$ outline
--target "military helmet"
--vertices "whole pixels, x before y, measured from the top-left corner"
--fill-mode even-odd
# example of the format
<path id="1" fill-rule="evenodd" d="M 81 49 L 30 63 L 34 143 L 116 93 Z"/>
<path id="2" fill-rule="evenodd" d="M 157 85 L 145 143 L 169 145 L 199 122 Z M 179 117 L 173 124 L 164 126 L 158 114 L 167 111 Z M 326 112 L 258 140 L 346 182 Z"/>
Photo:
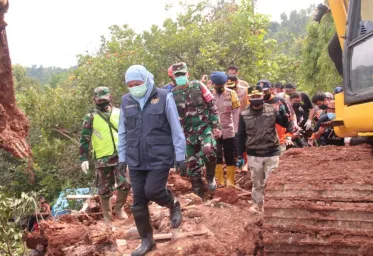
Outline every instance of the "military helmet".
<path id="1" fill-rule="evenodd" d="M 111 99 L 111 95 L 110 91 L 107 87 L 103 86 L 101 86 L 94 89 L 94 99 L 95 101 L 100 100 L 107 100 Z"/>

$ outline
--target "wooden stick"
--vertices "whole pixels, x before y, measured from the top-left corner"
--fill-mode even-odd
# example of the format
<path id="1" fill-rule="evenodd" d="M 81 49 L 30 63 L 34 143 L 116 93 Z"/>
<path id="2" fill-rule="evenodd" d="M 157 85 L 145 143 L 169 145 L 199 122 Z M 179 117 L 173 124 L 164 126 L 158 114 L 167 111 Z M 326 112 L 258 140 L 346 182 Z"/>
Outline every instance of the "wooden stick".
<path id="1" fill-rule="evenodd" d="M 233 185 L 235 186 L 231 186 L 245 193 L 249 192 L 252 193 L 250 191 L 243 189 L 236 185 Z"/>
<path id="2" fill-rule="evenodd" d="M 168 240 L 184 238 L 190 237 L 199 236 L 203 235 L 208 234 L 209 231 L 207 230 L 203 230 L 201 231 L 195 231 L 183 233 L 175 234 L 170 233 L 162 234 L 155 234 L 154 236 L 154 240 Z"/>
<path id="3" fill-rule="evenodd" d="M 245 192 L 247 193 L 238 194 L 238 197 L 242 197 L 246 196 L 251 195 L 251 192 Z"/>

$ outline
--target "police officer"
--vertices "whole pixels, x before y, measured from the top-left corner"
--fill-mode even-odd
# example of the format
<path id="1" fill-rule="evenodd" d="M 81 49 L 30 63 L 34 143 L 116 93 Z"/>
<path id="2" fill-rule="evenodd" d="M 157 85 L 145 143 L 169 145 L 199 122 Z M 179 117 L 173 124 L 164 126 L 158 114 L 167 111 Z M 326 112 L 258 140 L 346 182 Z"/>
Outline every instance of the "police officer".
<path id="1" fill-rule="evenodd" d="M 236 161 L 235 157 L 236 149 L 236 140 L 235 135 L 238 128 L 238 122 L 240 110 L 240 101 L 235 91 L 224 87 L 229 77 L 223 72 L 216 72 L 211 73 L 211 80 L 214 87 L 214 96 L 219 115 L 220 123 L 222 130 L 222 135 L 220 138 L 216 138 L 217 146 L 217 154 L 216 177 L 219 185 L 224 185 L 223 160 L 223 155 L 227 168 L 226 186 L 234 186 L 235 180 L 235 167 Z"/>
<path id="2" fill-rule="evenodd" d="M 125 72 L 125 81 L 130 92 L 123 96 L 120 112 L 119 133 L 119 168 L 125 170 L 128 164 L 133 193 L 133 204 L 131 209 L 142 243 L 131 255 L 135 256 L 144 255 L 153 249 L 155 245 L 148 207 L 148 202 L 153 201 L 162 206 L 167 206 L 170 210 L 171 228 L 178 228 L 182 222 L 181 207 L 179 202 L 166 187 L 170 168 L 174 165 L 175 157 L 178 163 L 185 161 L 185 138 L 180 123 L 178 114 L 173 95 L 166 90 L 156 88 L 153 75 L 142 65 L 133 65 Z"/>
<path id="3" fill-rule="evenodd" d="M 94 99 L 96 106 L 93 112 L 86 115 L 83 122 L 80 141 L 80 158 L 82 171 L 87 174 L 89 167 L 88 157 L 89 153 L 89 146 L 92 141 L 93 152 L 93 156 L 95 160 L 96 174 L 97 175 L 96 184 L 101 201 L 101 205 L 105 222 L 111 222 L 110 211 L 111 213 L 110 198 L 113 194 L 115 182 L 117 185 L 117 197 L 115 209 L 116 216 L 122 219 L 127 217 L 122 208 L 126 201 L 130 186 L 123 172 L 118 169 L 118 135 L 119 109 L 112 106 L 111 102 L 112 98 L 108 87 L 99 87 L 94 90 Z"/>

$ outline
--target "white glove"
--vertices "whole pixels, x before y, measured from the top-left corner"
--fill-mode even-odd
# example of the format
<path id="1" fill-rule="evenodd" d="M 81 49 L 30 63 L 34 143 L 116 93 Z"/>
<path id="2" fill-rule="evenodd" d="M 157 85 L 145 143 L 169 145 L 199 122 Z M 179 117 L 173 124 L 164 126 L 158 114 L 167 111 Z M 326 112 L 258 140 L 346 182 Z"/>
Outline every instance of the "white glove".
<path id="1" fill-rule="evenodd" d="M 82 161 L 81 167 L 82 171 L 86 174 L 88 173 L 89 167 L 89 162 L 88 161 L 84 161 L 83 163 Z"/>
<path id="2" fill-rule="evenodd" d="M 309 118 L 305 124 L 306 130 L 310 130 L 312 126 L 312 122 Z"/>

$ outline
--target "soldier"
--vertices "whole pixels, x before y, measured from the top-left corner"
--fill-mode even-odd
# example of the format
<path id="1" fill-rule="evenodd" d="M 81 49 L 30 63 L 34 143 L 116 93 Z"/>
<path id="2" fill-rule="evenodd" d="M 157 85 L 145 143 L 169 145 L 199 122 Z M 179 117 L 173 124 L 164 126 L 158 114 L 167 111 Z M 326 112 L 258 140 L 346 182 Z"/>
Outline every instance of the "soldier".
<path id="1" fill-rule="evenodd" d="M 271 172 L 277 167 L 279 162 L 280 148 L 279 140 L 276 131 L 276 123 L 280 124 L 282 127 L 286 127 L 290 131 L 291 126 L 288 117 L 282 107 L 277 111 L 274 106 L 264 103 L 262 88 L 258 86 L 258 89 L 252 91 L 249 95 L 250 105 L 247 110 L 241 112 L 240 117 L 238 135 L 238 154 L 239 158 L 242 158 L 243 152 L 246 151 L 249 159 L 249 165 L 251 172 L 251 178 L 253 183 L 252 194 L 253 204 L 250 210 L 255 211 L 261 211 L 264 199 L 263 191 L 266 182 Z"/>
<path id="2" fill-rule="evenodd" d="M 80 144 L 80 158 L 82 171 L 87 174 L 89 167 L 88 156 L 90 143 L 92 142 L 93 152 L 93 156 L 95 160 L 96 176 L 96 185 L 98 188 L 105 222 L 110 222 L 111 218 L 110 213 L 111 212 L 110 199 L 113 193 L 115 183 L 117 183 L 117 197 L 115 209 L 116 216 L 123 220 L 127 217 L 122 208 L 126 202 L 128 193 L 130 189 L 130 185 L 125 176 L 118 168 L 118 135 L 119 109 L 112 106 L 111 102 L 112 98 L 108 87 L 99 87 L 94 90 L 94 99 L 96 106 L 95 110 L 85 116 L 81 133 Z"/>
<path id="3" fill-rule="evenodd" d="M 172 94 L 166 90 L 156 88 L 153 76 L 143 65 L 133 65 L 125 72 L 125 81 L 130 91 L 122 97 L 119 127 L 119 165 L 121 169 L 128 164 L 132 186 L 133 196 L 133 204 L 131 209 L 141 240 L 141 245 L 130 255 L 135 256 L 141 256 L 152 250 L 155 246 L 148 205 L 149 201 L 153 201 L 160 205 L 169 208 L 170 216 L 170 224 L 172 228 L 177 228 L 181 225 L 182 217 L 180 203 L 170 190 L 166 187 L 170 169 L 175 161 L 179 163 L 185 161 L 185 150 L 186 146 L 185 137 L 181 127 L 176 106 Z"/>
<path id="4" fill-rule="evenodd" d="M 181 124 L 183 128 L 186 139 L 186 150 L 188 171 L 191 181 L 194 193 L 203 198 L 203 194 L 202 169 L 205 163 L 206 169 L 206 176 L 208 183 L 208 189 L 213 192 L 216 188 L 215 176 L 216 158 L 216 142 L 213 136 L 220 138 L 221 134 L 217 109 L 213 102 L 213 97 L 210 91 L 199 81 L 189 81 L 189 75 L 186 63 L 179 63 L 172 66 L 173 72 L 177 86 L 173 91 L 180 119 Z"/>
<path id="5" fill-rule="evenodd" d="M 226 182 L 227 186 L 234 186 L 235 179 L 236 149 L 236 140 L 235 136 L 238 128 L 238 124 L 240 109 L 240 102 L 235 91 L 224 87 L 228 79 L 226 74 L 223 72 L 213 72 L 211 76 L 211 80 L 215 90 L 214 93 L 215 103 L 218 109 L 220 122 L 222 130 L 222 135 L 220 138 L 216 138 L 217 146 L 217 154 L 216 177 L 219 185 L 224 186 L 223 159 L 223 154 L 227 168 L 227 177 Z"/>

